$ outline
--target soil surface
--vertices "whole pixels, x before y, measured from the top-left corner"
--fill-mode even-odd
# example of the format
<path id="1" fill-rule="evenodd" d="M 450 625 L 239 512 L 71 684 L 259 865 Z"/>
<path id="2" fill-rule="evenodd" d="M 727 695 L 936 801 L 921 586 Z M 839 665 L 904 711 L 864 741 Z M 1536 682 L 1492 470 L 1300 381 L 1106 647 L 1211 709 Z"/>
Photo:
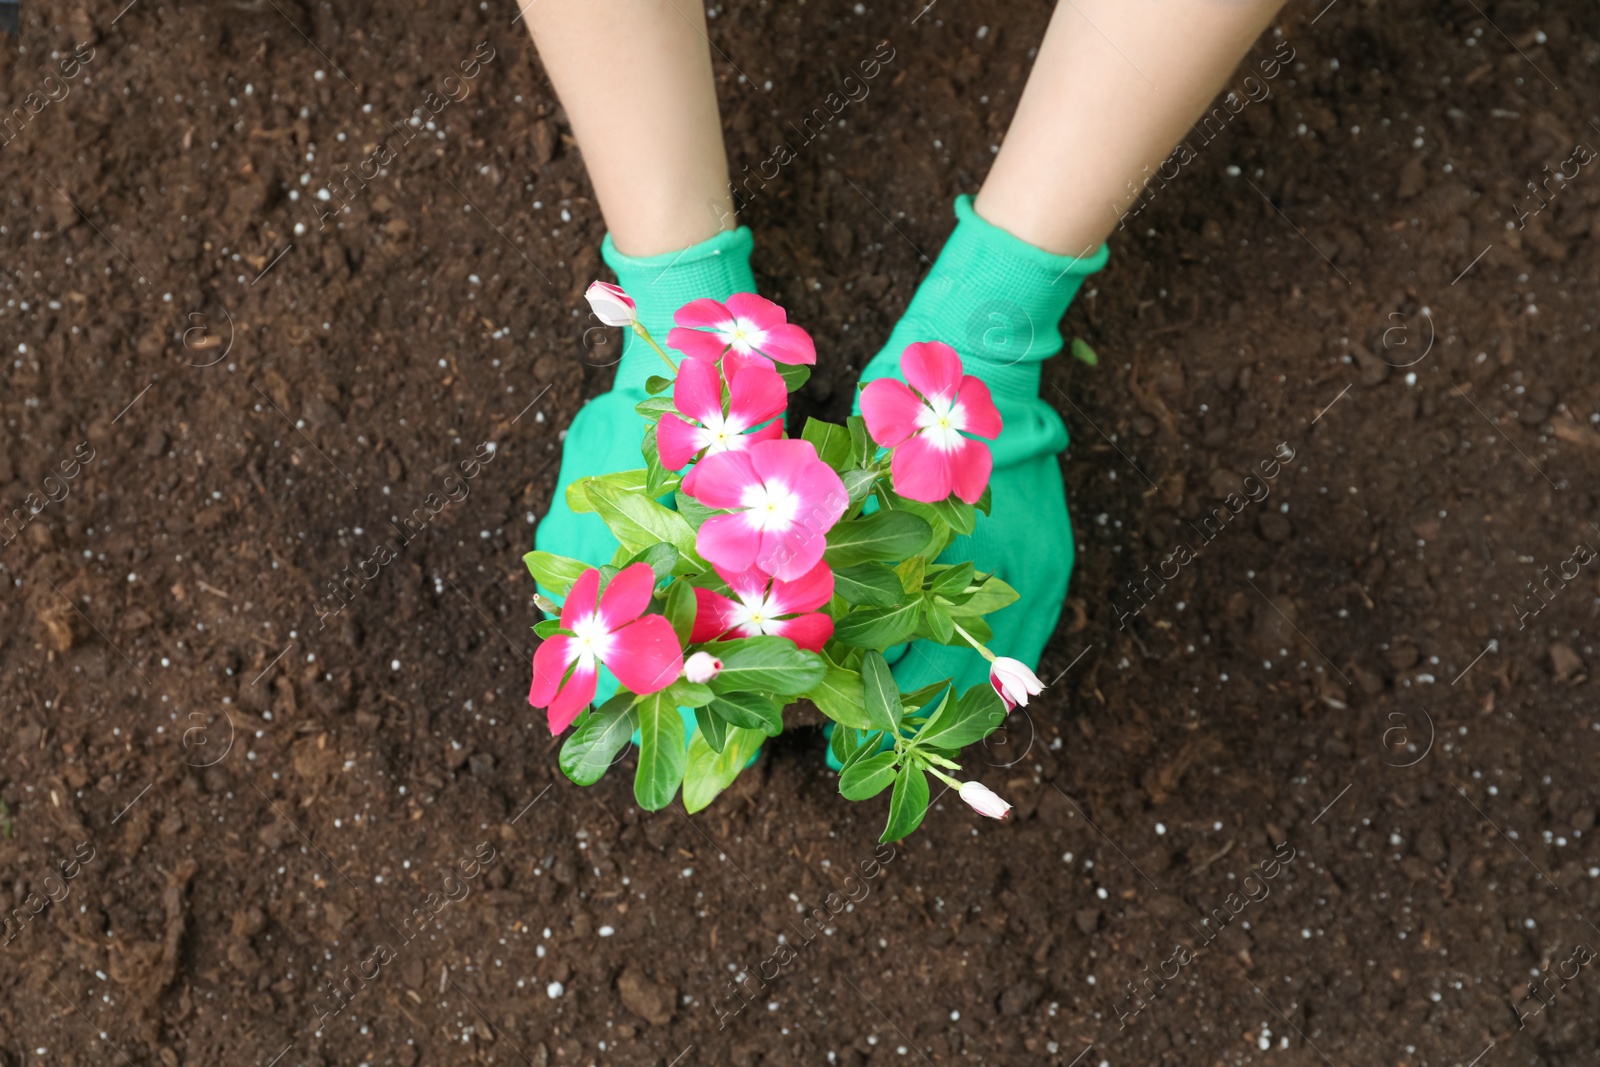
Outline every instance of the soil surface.
<path id="1" fill-rule="evenodd" d="M 548 731 L 524 704 L 535 615 L 521 557 L 549 500 L 563 426 L 607 381 L 615 344 L 581 306 L 603 232 L 578 153 L 513 6 L 230 0 L 23 5 L 22 46 L 0 49 L 7 143 L 0 145 L 0 514 L 13 522 L 0 549 L 0 908 L 0 1064 L 911 1064 L 1594 1064 L 1600 1044 L 1596 664 L 1600 265 L 1600 19 L 1587 3 L 1292 3 L 1234 81 L 1237 91 L 1113 240 L 1113 258 L 1067 316 L 1100 362 L 1054 360 L 1045 379 L 1075 437 L 1064 467 L 1080 549 L 1071 602 L 1039 673 L 1053 685 L 990 743 L 980 778 L 1018 805 L 1011 823 L 986 823 L 947 796 L 906 843 L 876 847 L 884 810 L 841 800 L 814 719 L 798 722 L 708 811 L 641 813 L 630 799 L 631 761 L 587 791 L 561 778 Z M 834 416 L 950 229 L 952 196 L 977 189 L 1016 101 L 1051 5 L 964 0 L 930 6 L 816 0 L 716 7 L 710 27 L 734 170 L 756 165 L 886 40 L 895 58 L 748 206 L 758 279 L 825 352 L 802 403 Z M 313 191 L 362 170 L 386 137 L 395 156 L 337 215 Z M 377 571 L 341 610 L 330 584 Z M 402 527 L 408 544 L 380 567 L 372 550 Z"/>

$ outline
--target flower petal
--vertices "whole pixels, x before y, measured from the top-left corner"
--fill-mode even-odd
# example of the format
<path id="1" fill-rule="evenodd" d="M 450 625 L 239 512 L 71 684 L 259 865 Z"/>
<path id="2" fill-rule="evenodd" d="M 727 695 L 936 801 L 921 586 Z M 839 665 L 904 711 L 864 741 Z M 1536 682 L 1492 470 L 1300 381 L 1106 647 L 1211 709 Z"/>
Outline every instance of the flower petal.
<path id="1" fill-rule="evenodd" d="M 905 383 L 889 378 L 880 378 L 869 383 L 860 396 L 861 411 L 872 439 L 881 446 L 891 448 L 898 446 L 918 429 L 917 418 L 926 407 Z"/>
<path id="2" fill-rule="evenodd" d="M 956 452 L 939 449 L 920 434 L 906 441 L 896 448 L 891 463 L 892 484 L 895 491 L 910 500 L 933 503 L 947 499 L 954 485 L 950 459 Z M 963 444 L 973 444 L 963 438 Z"/>
<path id="3" fill-rule="evenodd" d="M 720 567 L 715 567 L 716 572 L 738 597 L 765 597 L 771 579 L 766 573 L 754 567 L 739 572 Z"/>
<path id="4" fill-rule="evenodd" d="M 687 357 L 705 359 L 715 361 L 721 357 L 726 346 L 717 335 L 700 330 L 681 327 L 674 327 L 667 335 L 667 346 L 684 353 Z"/>
<path id="5" fill-rule="evenodd" d="M 702 504 L 712 508 L 729 509 L 742 506 L 746 488 L 760 479 L 750 457 L 752 449 L 720 452 L 707 457 L 695 469 L 691 495 Z M 762 447 L 770 447 L 770 443 L 763 443 Z"/>
<path id="6" fill-rule="evenodd" d="M 595 611 L 600 578 L 598 569 L 591 568 L 579 577 L 572 587 L 564 601 L 560 617 L 562 628 L 572 629 L 577 620 L 586 617 Z"/>
<path id="7" fill-rule="evenodd" d="M 547 707 L 555 697 L 568 668 L 578 655 L 572 648 L 573 639 L 565 635 L 557 634 L 543 640 L 534 653 L 532 664 L 532 676 L 528 698 L 529 704 L 535 707 Z"/>
<path id="8" fill-rule="evenodd" d="M 963 379 L 961 359 L 952 347 L 941 342 L 916 342 L 907 346 L 900 359 L 900 369 L 906 381 L 927 397 L 955 397 Z"/>
<path id="9" fill-rule="evenodd" d="M 748 365 L 732 376 L 730 383 L 729 422 L 741 431 L 773 419 L 786 409 L 788 392 L 784 381 L 776 371 L 763 367 Z"/>
<path id="10" fill-rule="evenodd" d="M 705 589 L 695 588 L 696 612 L 689 641 L 692 645 L 714 640 L 724 634 L 733 626 L 735 613 L 738 606 L 731 600 Z"/>
<path id="11" fill-rule="evenodd" d="M 814 611 L 827 602 L 834 593 L 834 574 L 826 562 L 820 562 L 795 581 L 776 581 L 771 588 L 771 599 L 778 614 L 783 615 Z"/>
<path id="12" fill-rule="evenodd" d="M 723 327 L 731 323 L 733 315 L 729 307 L 713 299 L 701 298 L 689 302 L 678 309 L 674 315 L 674 321 L 678 326 L 699 329 L 715 329 Z"/>
<path id="13" fill-rule="evenodd" d="M 991 440 L 998 437 L 1003 427 L 1003 421 L 993 402 L 987 385 L 981 380 L 971 376 L 964 376 L 959 387 L 958 400 L 962 411 L 964 423 L 961 428 L 965 431 Z"/>
<path id="14" fill-rule="evenodd" d="M 767 632 L 790 639 L 800 648 L 808 651 L 819 652 L 831 637 L 834 629 L 834 622 L 827 614 L 815 612 L 767 624 Z"/>
<path id="15" fill-rule="evenodd" d="M 781 419 L 772 422 L 763 427 L 741 435 L 729 447 L 736 448 L 744 448 L 761 441 L 780 440 L 785 430 Z"/>
<path id="16" fill-rule="evenodd" d="M 797 325 L 785 323 L 769 327 L 759 346 L 760 352 L 774 360 L 786 364 L 812 365 L 816 363 L 815 343 L 807 331 Z"/>
<path id="17" fill-rule="evenodd" d="M 624 568 L 612 578 L 601 597 L 598 612 L 600 621 L 608 631 L 614 631 L 637 618 L 649 607 L 654 589 L 656 576 L 648 563 L 638 562 Z"/>
<path id="18" fill-rule="evenodd" d="M 963 445 L 947 454 L 952 480 L 952 489 L 959 498 L 969 504 L 975 504 L 981 497 L 991 475 L 993 464 L 992 455 L 987 445 L 975 440 L 963 439 Z"/>
<path id="19" fill-rule="evenodd" d="M 558 734 L 567 728 L 583 709 L 591 703 L 597 689 L 598 671 L 592 665 L 586 668 L 580 665 L 557 694 L 548 709 L 547 718 L 552 734 Z"/>
<path id="20" fill-rule="evenodd" d="M 721 380 L 715 361 L 697 357 L 691 357 L 680 362 L 674 386 L 673 401 L 677 411 L 690 418 L 703 423 L 710 417 L 720 416 L 722 412 Z"/>
<path id="21" fill-rule="evenodd" d="M 761 546 L 761 536 L 742 515 L 719 515 L 706 519 L 697 533 L 696 550 L 702 557 L 716 565 L 731 570 L 743 571 L 754 564 Z M 727 452 L 709 458 L 714 459 L 724 456 L 744 454 Z"/>
<path id="22" fill-rule="evenodd" d="M 606 665 L 623 685 L 636 694 L 648 694 L 667 688 L 683 671 L 682 647 L 670 623 L 662 615 L 648 615 L 616 631 Z"/>
<path id="23" fill-rule="evenodd" d="M 722 357 L 721 367 L 724 378 L 730 381 L 735 378 L 746 368 L 757 367 L 773 371 L 775 366 L 772 360 L 759 353 L 741 353 L 730 348 Z"/>
<path id="24" fill-rule="evenodd" d="M 656 439 L 662 465 L 667 470 L 676 471 L 687 465 L 707 444 L 705 431 L 687 423 L 668 412 L 658 421 Z M 698 361 L 686 360 L 684 365 Z"/>
<path id="25" fill-rule="evenodd" d="M 798 523 L 784 531 L 770 531 L 761 535 L 755 562 L 762 570 L 776 578 L 792 582 L 802 577 L 820 561 L 826 546 L 821 532 L 811 529 L 807 524 Z"/>
<path id="26" fill-rule="evenodd" d="M 787 322 L 787 315 L 784 309 L 772 301 L 753 293 L 738 293 L 730 296 L 726 302 L 726 310 L 735 316 L 760 329 L 767 330 L 783 325 Z M 710 301 L 695 301 L 701 303 Z"/>

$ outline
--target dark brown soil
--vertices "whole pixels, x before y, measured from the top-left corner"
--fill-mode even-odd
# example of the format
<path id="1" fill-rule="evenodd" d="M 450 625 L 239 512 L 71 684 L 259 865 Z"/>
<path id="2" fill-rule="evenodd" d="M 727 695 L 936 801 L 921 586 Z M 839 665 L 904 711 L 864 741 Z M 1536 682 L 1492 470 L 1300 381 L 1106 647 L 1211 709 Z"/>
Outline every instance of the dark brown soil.
<path id="1" fill-rule="evenodd" d="M 1019 806 L 1012 824 L 987 824 L 946 798 L 910 841 L 874 853 L 883 811 L 842 801 L 815 728 L 793 730 L 706 813 L 639 813 L 625 772 L 583 791 L 561 779 L 547 731 L 525 705 L 533 587 L 518 561 L 551 492 L 561 428 L 608 377 L 579 299 L 603 232 L 576 149 L 510 4 L 139 3 L 23 5 L 25 51 L 0 50 L 6 110 L 33 99 L 0 152 L 1 517 L 23 510 L 0 555 L 0 903 L 11 916 L 0 956 L 0 1064 L 991 1064 L 1593 1064 L 1600 1048 L 1600 928 L 1595 661 L 1597 508 L 1600 174 L 1551 179 L 1580 143 L 1600 147 L 1600 20 L 1586 3 L 1292 4 L 1280 24 L 1297 57 L 1133 218 L 1067 322 L 1100 353 L 1098 368 L 1058 359 L 1046 377 L 1075 436 L 1066 470 L 1081 549 L 1071 605 L 1040 672 L 1056 684 L 993 745 L 982 778 Z M 949 229 L 951 196 L 977 188 L 1021 87 L 1050 5 L 946 0 L 936 6 L 813 2 L 718 8 L 711 25 L 735 171 L 758 160 L 886 38 L 896 56 L 860 102 L 749 204 L 759 279 L 828 352 L 806 402 L 834 415 Z M 311 191 L 357 167 L 411 110 L 466 87 L 325 230 Z M 375 576 L 335 615 L 328 585 L 364 569 Z M 380 568 L 372 551 L 410 517 L 409 545 Z M 1207 947 L 1197 925 L 1216 908 L 1229 920 Z"/>

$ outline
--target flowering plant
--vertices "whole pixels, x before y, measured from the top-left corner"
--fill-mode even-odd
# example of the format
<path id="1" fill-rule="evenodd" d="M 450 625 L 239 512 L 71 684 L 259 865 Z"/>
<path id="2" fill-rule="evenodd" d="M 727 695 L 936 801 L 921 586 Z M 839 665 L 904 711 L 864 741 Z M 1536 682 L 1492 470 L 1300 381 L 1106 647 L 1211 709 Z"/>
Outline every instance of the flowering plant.
<path id="1" fill-rule="evenodd" d="M 998 436 L 1002 423 L 984 383 L 964 373 L 959 356 L 943 343 L 912 343 L 900 360 L 906 383 L 883 378 L 864 387 L 859 415 L 840 425 L 809 418 L 797 439 L 784 435 L 786 399 L 808 379 L 816 346 L 778 305 L 752 294 L 691 302 L 679 310 L 667 343 L 684 357 L 676 363 L 635 318 L 633 301 L 618 287 L 596 282 L 588 297 L 603 322 L 633 329 L 673 373 L 650 379 L 638 413 L 647 423 L 641 469 L 583 479 L 566 489 L 572 511 L 598 513 L 620 544 L 610 565 L 598 567 L 538 550 L 524 558 L 540 585 L 565 599 L 558 616 L 539 623 L 529 703 L 546 709 L 553 734 L 576 724 L 560 752 L 561 769 L 580 786 L 596 783 L 633 736 L 641 747 L 633 791 L 642 808 L 660 810 L 681 790 L 687 811 L 704 809 L 750 763 L 765 738 L 780 733 L 786 707 L 807 699 L 834 723 L 830 744 L 845 798 L 860 801 L 892 789 L 884 841 L 902 838 L 919 826 L 929 805 L 931 774 L 983 815 L 1003 819 L 1010 806 L 979 783 L 955 778 L 960 750 L 983 739 L 1043 686 L 1025 665 L 989 651 L 985 616 L 1016 601 L 1017 591 L 968 562 L 935 562 L 956 535 L 971 533 L 989 504 L 990 452 L 981 439 Z M 992 663 L 990 682 L 956 695 L 948 679 L 907 693 L 899 690 L 883 653 L 912 639 L 971 646 Z M 594 707 L 602 666 L 620 683 L 615 694 Z"/>

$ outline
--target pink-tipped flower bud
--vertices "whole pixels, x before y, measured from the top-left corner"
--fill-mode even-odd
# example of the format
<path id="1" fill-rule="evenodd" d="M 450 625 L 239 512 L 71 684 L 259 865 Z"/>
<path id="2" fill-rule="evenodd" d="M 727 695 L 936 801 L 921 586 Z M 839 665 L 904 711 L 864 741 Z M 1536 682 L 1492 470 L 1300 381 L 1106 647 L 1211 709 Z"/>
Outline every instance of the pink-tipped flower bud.
<path id="1" fill-rule="evenodd" d="M 721 671 L 723 666 L 722 662 L 706 652 L 701 651 L 693 654 L 686 659 L 684 666 L 684 677 L 691 682 L 702 684 L 709 682 Z"/>
<path id="2" fill-rule="evenodd" d="M 991 684 L 1007 706 L 1008 710 L 1018 705 L 1027 705 L 1031 696 L 1040 693 L 1045 686 L 1032 670 L 1018 660 L 1007 657 L 999 657 L 992 663 L 990 678 Z"/>
<path id="3" fill-rule="evenodd" d="M 611 283 L 595 281 L 588 288 L 585 295 L 596 317 L 607 326 L 628 328 L 633 326 L 637 319 L 636 305 L 623 289 Z"/>
<path id="4" fill-rule="evenodd" d="M 980 814 L 993 819 L 1005 819 L 1012 807 L 987 787 L 977 781 L 969 781 L 962 784 L 959 790 L 960 799 Z"/>

